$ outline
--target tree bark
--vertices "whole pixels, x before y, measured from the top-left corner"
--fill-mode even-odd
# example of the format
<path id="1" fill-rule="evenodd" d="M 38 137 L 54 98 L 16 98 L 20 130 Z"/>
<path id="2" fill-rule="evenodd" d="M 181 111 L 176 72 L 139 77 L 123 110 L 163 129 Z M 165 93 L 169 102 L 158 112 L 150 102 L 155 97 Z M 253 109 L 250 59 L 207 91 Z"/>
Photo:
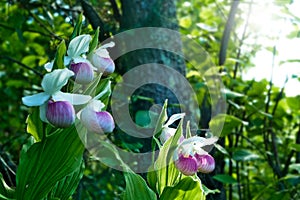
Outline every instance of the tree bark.
<path id="1" fill-rule="evenodd" d="M 155 1 L 139 0 L 122 0 L 122 16 L 120 22 L 120 31 L 124 31 L 137 28 L 148 27 L 157 27 L 170 29 L 178 31 L 178 23 L 176 17 L 176 7 L 174 1 L 166 0 Z M 185 74 L 185 62 L 181 57 L 171 52 L 169 52 L 159 49 L 146 49 L 146 48 L 131 52 L 122 57 L 118 63 L 118 71 L 122 74 L 137 66 L 151 63 L 151 65 L 161 64 L 172 68 L 176 70 L 184 76 Z M 135 110 L 148 110 L 155 104 L 163 105 L 165 99 L 168 99 L 168 104 L 170 105 L 179 103 L 174 95 L 167 87 L 163 87 L 158 84 L 149 84 L 138 89 L 135 94 L 139 96 L 145 96 L 154 100 L 153 102 L 145 100 L 138 100 L 133 106 Z M 181 48 L 181 41 L 180 37 L 174 40 L 169 39 L 174 38 L 165 34 L 160 34 L 158 33 L 154 36 L 149 35 L 149 37 L 155 37 L 157 45 L 165 43 L 173 43 L 174 48 Z M 168 109 L 169 115 L 170 115 L 176 112 L 181 112 L 179 108 Z M 147 74 L 139 74 L 139 76 L 147 76 Z M 164 75 L 168 77 L 168 74 Z"/>

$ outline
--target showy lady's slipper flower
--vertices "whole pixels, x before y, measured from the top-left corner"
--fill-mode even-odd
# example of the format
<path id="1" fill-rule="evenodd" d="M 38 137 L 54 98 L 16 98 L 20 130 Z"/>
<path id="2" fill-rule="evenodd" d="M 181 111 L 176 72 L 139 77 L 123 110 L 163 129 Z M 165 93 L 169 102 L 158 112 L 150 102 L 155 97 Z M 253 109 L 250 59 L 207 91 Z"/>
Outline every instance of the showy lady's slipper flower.
<path id="1" fill-rule="evenodd" d="M 184 139 L 176 149 L 173 156 L 175 163 L 175 165 L 179 171 L 188 176 L 193 175 L 199 171 L 200 172 L 205 173 L 209 173 L 213 171 L 215 167 L 215 163 L 214 158 L 205 151 L 202 147 L 213 144 L 217 141 L 217 137 L 207 138 L 206 140 L 206 138 L 194 136 L 195 137 L 187 138 L 189 139 Z"/>
<path id="2" fill-rule="evenodd" d="M 110 43 L 104 45 L 100 47 L 90 54 L 88 58 L 94 67 L 96 68 L 98 72 L 105 74 L 103 75 L 108 75 L 114 72 L 115 68 L 115 65 L 112 59 L 110 58 L 109 53 L 107 50 L 107 48 L 112 47 L 115 45 L 114 42 L 110 42 Z"/>
<path id="3" fill-rule="evenodd" d="M 104 106 L 104 105 L 101 101 L 97 100 L 93 100 L 80 112 L 79 117 L 84 126 L 86 127 L 88 131 L 101 134 L 105 133 L 109 133 L 112 132 L 115 127 L 114 121 L 113 118 L 109 112 L 105 111 L 101 111 L 101 110 Z"/>
<path id="4" fill-rule="evenodd" d="M 163 125 L 162 131 L 160 136 L 160 140 L 163 145 L 170 137 L 175 135 L 177 129 L 168 127 L 176 121 L 183 118 L 185 115 L 185 113 L 178 113 L 180 114 L 175 114 L 171 116 L 169 120 Z M 184 140 L 184 136 L 181 136 L 179 140 L 179 143 L 183 141 Z"/>
<path id="5" fill-rule="evenodd" d="M 75 75 L 74 76 L 75 82 L 79 83 L 80 84 L 88 84 L 92 81 L 94 77 L 94 73 L 93 68 L 89 62 L 88 61 L 86 62 L 82 62 L 74 63 L 74 62 L 70 64 L 70 70 L 72 70 L 73 71 Z"/>
<path id="6" fill-rule="evenodd" d="M 85 59 L 86 56 L 84 55 L 88 52 L 89 48 L 89 44 L 91 40 L 92 39 L 90 35 L 83 34 L 85 35 L 80 35 L 72 39 L 69 44 L 67 52 L 67 56 L 64 57 L 64 65 L 68 67 L 70 63 L 89 62 Z M 44 67 L 45 68 L 47 72 L 51 72 L 53 68 L 54 61 L 52 61 L 45 64 Z"/>
<path id="7" fill-rule="evenodd" d="M 74 77 L 76 82 L 80 84 L 86 84 L 90 83 L 93 79 L 94 77 L 94 73 L 93 71 L 97 69 L 92 66 L 92 65 L 86 58 L 86 53 L 88 52 L 89 48 L 89 44 L 91 40 L 91 36 L 89 35 L 81 35 L 72 39 L 68 47 L 67 54 L 68 55 L 64 57 L 64 65 L 69 66 L 70 70 L 71 70 L 75 73 Z"/>
<path id="8" fill-rule="evenodd" d="M 65 68 L 66 69 L 59 69 L 52 71 L 54 72 L 49 73 L 44 76 L 41 84 L 44 91 L 40 93 L 28 96 L 22 98 L 22 102 L 27 106 L 40 106 L 40 116 L 41 120 L 45 122 L 49 122 L 46 116 L 53 118 L 58 117 L 62 117 L 54 115 L 61 115 L 61 113 L 54 112 L 52 109 L 47 110 L 49 100 L 56 102 L 66 101 L 74 105 L 79 105 L 87 103 L 91 98 L 90 96 L 77 94 L 65 93 L 60 91 L 67 83 L 69 78 L 75 74 L 73 72 Z M 68 112 L 67 116 L 71 116 L 69 120 L 62 118 L 66 121 L 72 121 L 75 115 L 71 112 Z M 69 104 L 64 103 L 68 108 L 64 110 L 70 111 L 71 109 Z M 45 113 L 48 111 L 53 113 Z M 56 125 L 60 126 L 60 124 L 52 124 Z"/>

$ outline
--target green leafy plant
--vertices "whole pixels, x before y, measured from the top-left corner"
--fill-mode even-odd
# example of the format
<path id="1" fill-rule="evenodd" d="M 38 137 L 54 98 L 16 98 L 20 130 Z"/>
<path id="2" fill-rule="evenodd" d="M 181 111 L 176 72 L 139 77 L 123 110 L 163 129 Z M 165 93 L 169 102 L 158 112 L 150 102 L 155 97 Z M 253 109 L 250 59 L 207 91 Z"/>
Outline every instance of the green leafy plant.
<path id="1" fill-rule="evenodd" d="M 214 168 L 214 160 L 210 155 L 210 163 L 206 157 L 198 157 L 209 154 L 201 148 L 203 146 L 212 144 L 217 140 L 213 139 L 211 143 L 205 138 L 194 136 L 192 138 L 188 123 L 186 139 L 183 135 L 183 122 L 184 114 L 175 114 L 168 118 L 167 113 L 167 100 L 164 105 L 161 112 L 155 122 L 155 127 L 152 140 L 153 148 L 153 159 L 146 179 L 135 173 L 121 158 L 113 143 L 103 140 L 102 134 L 110 134 L 115 127 L 114 121 L 109 112 L 105 111 L 111 92 L 110 78 L 102 78 L 103 74 L 108 75 L 114 71 L 114 65 L 101 66 L 102 58 L 110 59 L 106 48 L 113 47 L 115 43 L 109 43 L 97 48 L 99 30 L 96 31 L 93 37 L 86 34 L 80 35 L 82 19 L 80 16 L 68 45 L 63 41 L 59 44 L 53 61 L 46 63 L 45 68 L 48 72 L 43 76 L 41 84 L 43 91 L 39 93 L 23 97 L 22 101 L 26 106 L 33 107 L 26 121 L 27 125 L 27 131 L 31 136 L 23 146 L 16 175 L 16 188 L 10 188 L 1 177 L 1 187 L 0 193 L 2 199 L 69 199 L 74 193 L 84 175 L 84 154 L 85 148 L 89 147 L 88 141 L 93 140 L 94 144 L 100 144 L 102 148 L 100 154 L 96 154 L 96 159 L 122 166 L 126 185 L 122 199 L 166 199 L 170 197 L 177 199 L 196 197 L 200 199 L 205 199 L 205 194 L 202 187 L 201 181 L 196 175 L 196 171 L 211 172 Z M 87 69 L 93 69 L 96 76 L 86 80 L 83 78 L 90 78 Z M 177 120 L 181 120 L 177 128 L 168 127 Z M 92 63 L 97 60 L 98 67 L 94 68 L 88 59 L 93 59 Z M 190 170 L 191 163 L 197 167 Z M 154 156 L 158 146 L 159 154 Z"/>

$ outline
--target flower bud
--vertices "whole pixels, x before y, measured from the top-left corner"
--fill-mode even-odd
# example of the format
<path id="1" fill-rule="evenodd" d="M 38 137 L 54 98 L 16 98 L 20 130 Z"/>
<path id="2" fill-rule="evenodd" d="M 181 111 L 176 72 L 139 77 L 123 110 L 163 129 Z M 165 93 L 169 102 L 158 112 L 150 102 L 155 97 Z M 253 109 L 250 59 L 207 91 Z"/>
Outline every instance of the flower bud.
<path id="1" fill-rule="evenodd" d="M 46 113 L 46 117 L 49 122 L 53 125 L 60 128 L 64 128 L 68 127 L 74 123 L 75 121 L 75 111 L 73 105 L 71 104 L 67 101 L 57 101 L 55 102 L 51 100 L 48 103 L 48 105 Z"/>
<path id="2" fill-rule="evenodd" d="M 97 70 L 99 72 L 105 74 L 103 75 L 108 75 L 114 72 L 115 68 L 115 66 L 114 62 L 111 58 L 107 57 L 109 58 L 99 56 L 97 53 L 93 53 L 90 59 L 90 60 L 93 65 Z"/>
<path id="3" fill-rule="evenodd" d="M 75 82 L 79 83 L 80 84 L 86 84 L 90 83 L 93 79 L 94 77 L 94 73 L 92 67 L 89 63 L 85 62 L 81 62 L 77 63 L 71 63 L 70 68 L 74 73 L 75 74 L 74 79 L 75 77 Z"/>
<path id="4" fill-rule="evenodd" d="M 195 154 L 195 157 L 197 161 L 197 167 L 199 172 L 205 173 L 209 173 L 213 171 L 215 167 L 215 162 L 214 158 L 210 155 L 209 154 L 203 155 Z"/>
<path id="5" fill-rule="evenodd" d="M 88 130 L 88 131 L 98 133 L 108 133 L 112 132 L 115 127 L 114 121 L 110 113 L 106 111 L 103 111 L 97 112 L 91 109 L 87 109 L 89 108 L 82 110 L 80 117 L 80 119 L 83 124 Z"/>

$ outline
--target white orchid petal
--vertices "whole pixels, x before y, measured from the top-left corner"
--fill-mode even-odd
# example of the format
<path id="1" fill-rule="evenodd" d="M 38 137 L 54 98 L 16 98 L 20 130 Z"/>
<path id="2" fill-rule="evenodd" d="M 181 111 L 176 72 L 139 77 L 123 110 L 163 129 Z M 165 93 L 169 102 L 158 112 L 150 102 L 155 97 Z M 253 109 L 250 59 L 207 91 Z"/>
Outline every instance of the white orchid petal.
<path id="1" fill-rule="evenodd" d="M 60 91 L 52 95 L 53 100 L 56 101 L 67 101 L 74 105 L 79 105 L 84 104 L 91 100 L 91 97 L 87 95 L 75 94 L 68 93 L 64 93 Z"/>
<path id="2" fill-rule="evenodd" d="M 188 156 L 189 155 L 193 155 L 196 153 L 200 155 L 205 155 L 209 153 L 204 149 L 202 147 L 210 145 L 212 145 L 218 141 L 218 138 L 216 137 L 207 138 L 195 136 L 188 138 L 183 140 L 178 147 L 182 153 L 183 154 Z"/>
<path id="3" fill-rule="evenodd" d="M 54 61 L 50 61 L 52 62 L 47 62 L 44 66 L 44 67 L 47 72 L 51 72 L 53 67 Z"/>
<path id="4" fill-rule="evenodd" d="M 46 114 L 48 102 L 46 102 L 40 106 L 40 119 L 45 122 L 48 123 L 49 123 L 46 117 Z"/>
<path id="5" fill-rule="evenodd" d="M 106 49 L 100 49 L 100 48 L 96 50 L 95 53 L 97 55 L 104 58 L 110 58 L 109 53 Z"/>
<path id="6" fill-rule="evenodd" d="M 115 46 L 115 43 L 111 41 L 111 42 L 108 43 L 103 45 L 100 47 L 98 48 L 103 49 L 110 48 Z"/>
<path id="7" fill-rule="evenodd" d="M 100 112 L 102 109 L 103 108 L 105 107 L 105 103 L 104 105 L 100 100 L 96 100 L 92 99 L 93 100 L 90 100 L 87 106 L 82 109 L 83 110 L 78 111 L 77 115 L 76 115 L 79 120 L 81 116 L 81 112 L 86 109 L 92 110 L 96 112 Z"/>
<path id="8" fill-rule="evenodd" d="M 162 132 L 160 136 L 160 139 L 163 145 L 170 137 L 171 139 L 171 136 L 174 136 L 177 130 L 178 129 L 173 128 L 165 127 L 162 129 Z"/>
<path id="9" fill-rule="evenodd" d="M 66 68 L 64 69 L 59 69 L 55 70 L 52 72 L 45 75 L 42 81 L 41 85 L 45 92 L 51 95 L 58 91 L 60 91 L 63 86 L 67 84 L 69 78 L 74 75 L 74 72 Z"/>
<path id="10" fill-rule="evenodd" d="M 90 35 L 84 34 L 86 35 L 82 35 L 78 36 L 71 40 L 71 41 L 68 48 L 67 52 L 68 56 L 72 57 L 76 57 L 79 56 L 84 53 L 88 52 L 89 48 L 89 44 L 91 40 L 92 39 Z"/>
<path id="11" fill-rule="evenodd" d="M 181 144 L 182 145 L 188 145 L 193 144 L 193 148 L 197 148 L 195 149 L 201 148 L 208 145 L 211 145 L 217 142 L 218 141 L 218 137 L 205 138 L 203 137 L 194 136 L 189 138 L 188 138 L 184 140 Z"/>
<path id="12" fill-rule="evenodd" d="M 67 66 L 69 65 L 72 59 L 70 56 L 65 56 L 64 59 L 64 65 Z"/>
<path id="13" fill-rule="evenodd" d="M 102 108 L 106 107 L 105 106 L 100 100 L 96 100 L 92 99 L 87 106 L 88 108 L 93 110 L 97 112 L 100 112 Z"/>
<path id="14" fill-rule="evenodd" d="M 177 113 L 179 114 L 174 114 L 172 115 L 164 126 L 168 127 L 168 126 L 172 124 L 179 119 L 182 119 L 185 115 L 185 113 Z"/>
<path id="15" fill-rule="evenodd" d="M 27 106 L 39 106 L 46 102 L 50 97 L 50 95 L 44 92 L 36 94 L 29 96 L 23 97 L 22 100 L 23 104 Z"/>
<path id="16" fill-rule="evenodd" d="M 204 141 L 204 146 L 209 145 L 211 145 L 217 142 L 218 141 L 218 137 L 210 137 L 212 138 L 207 138 L 205 142 Z"/>

